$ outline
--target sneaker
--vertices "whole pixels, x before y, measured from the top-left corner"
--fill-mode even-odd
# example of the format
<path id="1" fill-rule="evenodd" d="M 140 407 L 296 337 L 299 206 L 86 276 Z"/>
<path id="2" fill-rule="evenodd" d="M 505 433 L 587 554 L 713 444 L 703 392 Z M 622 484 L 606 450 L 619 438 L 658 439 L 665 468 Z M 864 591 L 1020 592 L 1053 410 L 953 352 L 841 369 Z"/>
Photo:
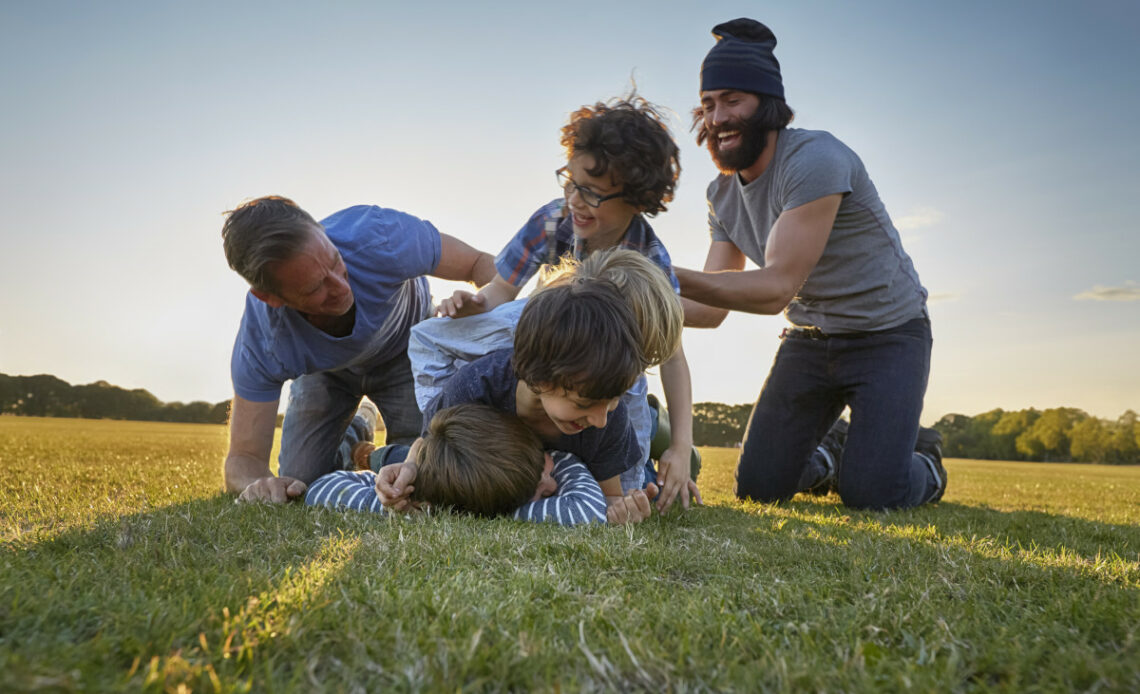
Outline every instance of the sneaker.
<path id="1" fill-rule="evenodd" d="M 693 482 L 697 481 L 702 465 L 702 459 L 699 451 L 694 445 L 691 449 L 690 460 L 690 477 Z"/>
<path id="2" fill-rule="evenodd" d="M 837 419 L 818 446 L 817 450 L 827 470 L 826 475 L 812 487 L 806 490 L 809 494 L 821 496 L 838 491 L 838 476 L 849 424 L 845 419 Z"/>
<path id="3" fill-rule="evenodd" d="M 938 488 L 928 502 L 936 502 L 941 499 L 946 489 L 948 481 L 947 472 L 942 462 L 942 434 L 933 428 L 920 428 L 916 444 L 916 454 L 922 457 L 929 467 L 938 484 Z"/>
<path id="4" fill-rule="evenodd" d="M 367 432 L 370 440 L 376 429 L 379 417 L 379 413 L 377 408 L 369 399 L 365 398 L 361 402 L 355 416 L 362 418 L 367 426 Z"/>

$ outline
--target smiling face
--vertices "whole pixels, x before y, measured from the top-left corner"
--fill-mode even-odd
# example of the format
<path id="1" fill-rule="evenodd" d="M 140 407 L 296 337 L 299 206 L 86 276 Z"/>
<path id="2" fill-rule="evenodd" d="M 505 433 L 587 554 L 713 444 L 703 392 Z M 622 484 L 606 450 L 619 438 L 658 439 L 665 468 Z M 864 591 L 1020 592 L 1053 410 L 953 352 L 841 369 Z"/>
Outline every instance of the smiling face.
<path id="1" fill-rule="evenodd" d="M 701 93 L 701 109 L 707 134 L 706 144 L 715 163 L 722 172 L 728 174 L 740 172 L 756 164 L 766 145 L 768 132 L 754 121 L 760 101 L 755 94 L 734 90 L 710 90 Z"/>
<path id="2" fill-rule="evenodd" d="M 577 434 L 590 427 L 602 428 L 606 426 L 609 413 L 615 409 L 620 401 L 620 396 L 611 399 L 593 400 L 581 396 L 575 391 L 556 387 L 541 390 L 537 395 L 543 410 L 560 432 L 567 435 Z"/>
<path id="3" fill-rule="evenodd" d="M 571 213 L 574 233 L 586 241 L 590 251 L 613 247 L 619 242 L 633 219 L 641 211 L 620 197 L 606 200 L 596 208 L 587 205 L 574 186 L 567 186 L 566 193 L 568 206 Z M 595 158 L 586 152 L 572 156 L 566 168 L 570 178 L 576 186 L 590 190 L 602 197 L 622 192 L 622 184 L 612 176 L 612 170 L 600 176 L 592 176 L 587 172 L 595 167 Z"/>
<path id="4" fill-rule="evenodd" d="M 354 299 L 348 280 L 348 273 L 339 252 L 321 229 L 314 229 L 311 239 L 298 254 L 287 260 L 276 264 L 272 270 L 276 288 L 275 292 L 253 290 L 254 295 L 274 307 L 286 306 L 307 315 L 325 317 L 342 316 L 352 308 Z"/>

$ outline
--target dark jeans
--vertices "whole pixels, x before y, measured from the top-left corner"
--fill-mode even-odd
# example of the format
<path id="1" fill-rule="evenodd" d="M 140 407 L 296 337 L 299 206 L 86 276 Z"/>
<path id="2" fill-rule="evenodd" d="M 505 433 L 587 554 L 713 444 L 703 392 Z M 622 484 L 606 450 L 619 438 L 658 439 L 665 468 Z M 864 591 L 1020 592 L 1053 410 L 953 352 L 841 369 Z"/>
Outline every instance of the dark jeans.
<path id="1" fill-rule="evenodd" d="M 938 485 L 927 464 L 913 456 L 929 370 L 932 340 L 929 320 L 923 317 L 883 332 L 823 338 L 785 337 L 754 408 L 743 442 L 736 477 L 737 497 L 767 502 L 790 499 L 799 489 L 802 473 L 817 445 L 845 407 L 851 407 L 851 418 L 838 478 L 838 491 L 845 505 L 857 508 L 907 508 L 929 501 Z"/>
<path id="2" fill-rule="evenodd" d="M 367 395 L 376 405 L 387 428 L 387 443 L 411 443 L 419 436 L 423 418 L 416 404 L 410 362 L 405 352 L 388 361 L 301 376 L 293 382 L 283 424 L 278 474 L 294 477 L 308 483 L 323 475 L 338 469 L 352 469 L 351 459 L 347 452 L 351 444 L 363 438 L 371 439 L 371 432 L 363 432 L 358 425 L 350 426 L 363 396 Z"/>

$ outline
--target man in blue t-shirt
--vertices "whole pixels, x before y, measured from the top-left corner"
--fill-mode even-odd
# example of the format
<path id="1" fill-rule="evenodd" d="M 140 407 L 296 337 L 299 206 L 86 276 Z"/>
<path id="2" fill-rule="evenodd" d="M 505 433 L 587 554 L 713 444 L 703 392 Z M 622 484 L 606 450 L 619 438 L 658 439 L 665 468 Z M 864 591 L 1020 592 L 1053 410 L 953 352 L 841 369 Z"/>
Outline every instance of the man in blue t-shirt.
<path id="1" fill-rule="evenodd" d="M 363 395 L 377 404 L 392 443 L 411 443 L 418 436 L 423 418 L 415 402 L 412 377 L 406 352 L 410 327 L 433 312 L 426 275 L 484 285 L 496 274 L 492 257 L 436 230 L 430 223 L 397 211 L 373 206 L 355 206 L 336 213 L 319 223 L 289 199 L 270 195 L 247 203 L 230 212 L 221 232 L 229 265 L 251 284 L 231 360 L 231 374 L 235 392 L 230 417 L 230 446 L 224 465 L 225 488 L 246 500 L 285 501 L 303 494 L 308 483 L 338 467 L 338 448 Z M 277 477 L 270 472 L 269 460 L 282 385 L 293 379 L 284 422 Z"/>
<path id="2" fill-rule="evenodd" d="M 930 365 L 931 335 L 926 305 L 927 294 L 859 157 L 828 132 L 787 128 L 793 113 L 785 102 L 779 64 L 772 52 L 777 39 L 765 25 L 750 19 L 737 19 L 714 27 L 715 43 L 701 68 L 701 105 L 694 113 L 694 125 L 722 174 L 707 189 L 711 243 L 703 273 L 675 268 L 683 296 L 705 307 L 686 306 L 687 325 L 717 327 L 730 309 L 761 314 L 784 313 L 791 322 L 754 409 L 741 450 L 735 493 L 742 498 L 770 501 L 785 500 L 800 490 L 834 487 L 849 507 L 905 508 L 940 499 L 947 485 L 938 433 L 918 426 Z M 835 422 L 846 405 L 851 407 L 851 425 Z M 823 439 L 825 456 L 811 456 Z M 743 272 L 747 258 L 760 268 Z"/>

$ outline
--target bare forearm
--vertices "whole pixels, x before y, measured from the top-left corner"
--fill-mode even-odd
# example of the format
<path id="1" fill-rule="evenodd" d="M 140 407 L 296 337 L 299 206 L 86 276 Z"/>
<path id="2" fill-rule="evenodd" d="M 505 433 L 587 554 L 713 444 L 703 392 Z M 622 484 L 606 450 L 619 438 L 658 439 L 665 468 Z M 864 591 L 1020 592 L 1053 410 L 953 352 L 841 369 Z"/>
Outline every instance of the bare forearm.
<path id="1" fill-rule="evenodd" d="M 252 483 L 258 479 L 272 476 L 267 460 L 260 460 L 256 457 L 239 453 L 232 452 L 225 458 L 224 469 L 224 477 L 225 491 L 233 493 L 241 493 Z"/>
<path id="2" fill-rule="evenodd" d="M 780 273 L 763 268 L 749 271 L 735 271 L 703 272 L 679 268 L 674 269 L 681 287 L 682 297 L 715 308 L 758 314 L 772 315 L 780 313 L 790 302 L 798 289 L 791 280 L 786 278 Z"/>
<path id="3" fill-rule="evenodd" d="M 669 413 L 671 436 L 671 447 L 687 450 L 692 444 L 692 395 L 690 371 L 683 348 L 661 366 L 661 380 Z"/>
<path id="4" fill-rule="evenodd" d="M 687 327 L 703 329 L 716 328 L 720 326 L 729 313 L 727 309 L 716 308 L 682 297 L 681 300 L 684 312 L 684 326 Z"/>
<path id="5" fill-rule="evenodd" d="M 473 266 L 471 274 L 472 281 L 477 287 L 482 287 L 491 282 L 498 275 L 494 262 L 494 258 L 489 254 L 481 251 Z"/>
<path id="6" fill-rule="evenodd" d="M 512 285 L 496 273 L 490 282 L 479 291 L 484 296 L 484 310 L 490 310 L 500 305 L 514 300 L 518 296 L 519 288 Z"/>

